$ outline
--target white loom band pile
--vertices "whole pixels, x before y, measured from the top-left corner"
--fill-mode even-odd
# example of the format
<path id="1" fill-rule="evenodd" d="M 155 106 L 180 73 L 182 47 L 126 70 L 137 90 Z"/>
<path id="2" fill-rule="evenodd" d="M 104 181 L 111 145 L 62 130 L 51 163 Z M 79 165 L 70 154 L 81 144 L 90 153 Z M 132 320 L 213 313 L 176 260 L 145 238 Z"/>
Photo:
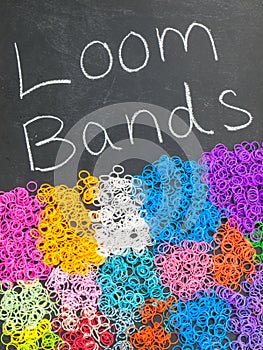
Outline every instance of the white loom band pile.
<path id="1" fill-rule="evenodd" d="M 136 196 L 136 189 L 132 184 L 134 178 L 130 175 L 124 175 L 124 168 L 119 165 L 115 165 L 112 172 L 108 175 L 103 175 L 99 177 L 100 184 L 98 197 L 94 200 L 94 206 L 101 208 L 97 211 L 91 213 L 91 219 L 94 224 L 92 226 L 95 231 L 95 237 L 100 247 L 99 250 L 106 257 L 111 254 L 118 255 L 125 254 L 126 248 L 131 248 L 138 252 L 142 251 L 145 247 L 151 245 L 149 233 L 149 227 L 145 221 L 140 215 L 140 209 L 141 203 L 138 196 Z"/>

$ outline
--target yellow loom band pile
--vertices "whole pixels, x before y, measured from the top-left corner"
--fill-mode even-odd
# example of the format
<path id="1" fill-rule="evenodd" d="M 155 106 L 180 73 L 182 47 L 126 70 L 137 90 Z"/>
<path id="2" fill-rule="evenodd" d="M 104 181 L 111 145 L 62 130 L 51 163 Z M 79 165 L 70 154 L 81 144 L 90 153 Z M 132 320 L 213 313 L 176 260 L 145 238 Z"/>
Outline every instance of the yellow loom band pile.
<path id="1" fill-rule="evenodd" d="M 35 328 L 30 329 L 26 328 L 20 331 L 15 331 L 7 334 L 3 328 L 3 332 L 1 338 L 2 342 L 6 345 L 6 349 L 10 349 L 25 350 L 34 350 L 39 349 L 43 350 L 48 349 L 54 349 L 57 343 L 61 343 L 61 338 L 56 335 L 52 330 L 50 321 L 46 319 L 42 319 Z M 8 338 L 8 342 L 4 340 Z"/>
<path id="2" fill-rule="evenodd" d="M 94 237 L 94 232 L 91 226 L 90 213 L 92 212 L 84 206 L 83 201 L 86 204 L 92 204 L 97 195 L 99 183 L 98 179 L 92 176 L 86 171 L 80 171 L 77 184 L 74 188 L 70 188 L 65 185 L 55 186 L 44 184 L 38 189 L 37 196 L 38 200 L 45 206 L 41 215 L 37 231 L 32 231 L 32 236 L 38 237 L 36 248 L 41 251 L 43 255 L 43 262 L 50 266 L 60 266 L 61 270 L 69 274 L 78 274 L 84 276 L 89 270 L 97 267 L 104 262 L 104 257 L 98 254 L 98 244 Z"/>

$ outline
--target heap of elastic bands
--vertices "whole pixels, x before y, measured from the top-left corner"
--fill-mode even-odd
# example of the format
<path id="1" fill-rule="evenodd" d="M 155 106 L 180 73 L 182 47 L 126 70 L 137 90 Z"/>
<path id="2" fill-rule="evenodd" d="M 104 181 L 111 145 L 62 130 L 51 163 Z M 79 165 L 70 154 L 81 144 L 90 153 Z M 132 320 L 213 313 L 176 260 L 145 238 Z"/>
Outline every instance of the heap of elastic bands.
<path id="1" fill-rule="evenodd" d="M 33 182 L 29 182 L 25 188 L 16 188 L 8 192 L 2 192 L 0 195 L 0 280 L 3 281 L 5 280 L 13 282 L 20 280 L 26 281 L 36 279 L 45 280 L 50 272 L 50 268 L 42 262 L 43 255 L 36 247 L 36 239 L 30 236 L 30 229 L 36 228 L 39 223 L 39 215 L 43 207 L 34 195 L 37 189 L 37 184 Z"/>
<path id="2" fill-rule="evenodd" d="M 165 325 L 165 321 L 167 321 L 166 313 L 168 309 L 175 301 L 175 297 L 169 297 L 166 301 L 162 301 L 154 299 L 155 298 L 146 300 L 139 308 L 139 312 L 142 318 L 141 323 L 136 327 L 129 327 L 127 331 L 128 335 L 128 341 L 134 348 L 142 350 L 157 350 L 170 349 L 170 347 L 178 342 L 178 338 L 176 332 L 170 332 Z"/>
<path id="3" fill-rule="evenodd" d="M 241 291 L 241 280 L 248 280 L 251 274 L 255 269 L 253 258 L 256 254 L 256 250 L 252 246 L 242 235 L 238 230 L 236 222 L 233 220 L 229 220 L 226 224 L 221 225 L 214 237 L 214 241 L 216 246 L 213 252 L 213 273 L 215 282 L 229 288 L 237 291 Z"/>
<path id="4" fill-rule="evenodd" d="M 179 246 L 174 246 L 167 243 L 161 244 L 158 248 L 159 254 L 155 256 L 154 261 L 160 281 L 163 285 L 169 287 L 171 293 L 179 298 L 191 299 L 192 295 L 199 290 L 210 289 L 214 283 L 211 272 L 213 269 L 211 252 L 209 255 L 210 246 L 205 242 L 200 242 L 182 241 Z"/>
<path id="5" fill-rule="evenodd" d="M 114 320 L 116 311 L 119 310 L 133 314 L 143 302 L 145 299 L 150 298 L 163 299 L 167 293 L 158 282 L 155 272 L 152 253 L 148 250 L 138 253 L 130 250 L 123 256 L 117 256 L 109 257 L 103 265 L 99 269 L 98 278 L 98 282 L 102 290 L 102 294 L 99 303 L 99 307 L 102 313 L 106 315 L 111 319 Z"/>
<path id="6" fill-rule="evenodd" d="M 91 227 L 91 223 L 88 210 L 84 206 L 80 199 L 80 195 L 77 191 L 66 186 L 59 186 L 55 187 L 45 184 L 38 189 L 37 197 L 45 207 L 36 231 L 32 229 L 31 236 L 38 238 L 37 245 L 37 249 L 41 251 L 43 255 L 43 261 L 49 266 L 60 266 L 61 270 L 67 273 L 77 273 L 84 276 L 87 272 L 95 266 L 102 264 L 104 260 L 103 256 L 98 254 L 98 244 L 93 236 L 94 232 Z"/>
<path id="7" fill-rule="evenodd" d="M 230 151 L 223 145 L 218 145 L 210 152 L 203 154 L 199 163 L 192 161 L 183 162 L 180 158 L 163 156 L 152 164 L 145 166 L 140 176 L 125 175 L 123 166 L 114 166 L 112 173 L 95 178 L 86 170 L 79 171 L 77 183 L 73 188 L 43 184 L 39 188 L 35 182 L 29 182 L 26 187 L 0 193 L 0 321 L 2 325 L 1 341 L 8 350 L 155 350 L 192 350 L 261 350 L 263 341 L 263 203 L 263 148 L 256 142 L 243 142 Z"/>
<path id="8" fill-rule="evenodd" d="M 262 266 L 258 265 L 256 270 L 251 275 L 248 281 L 241 282 L 244 295 L 232 291 L 224 288 L 218 287 L 217 294 L 229 304 L 231 311 L 231 315 L 227 325 L 227 330 L 236 336 L 236 340 L 231 343 L 231 349 L 236 350 L 236 349 L 253 350 L 261 350 L 263 341 L 263 307 L 262 309 L 263 301 L 263 273 Z"/>
<path id="9" fill-rule="evenodd" d="M 205 350 L 215 349 L 228 350 L 230 345 L 230 340 L 227 334 L 227 323 L 229 322 L 231 310 L 227 302 L 218 296 L 214 290 L 207 290 L 203 292 L 199 291 L 195 293 L 192 300 L 186 301 L 179 301 L 175 307 L 173 304 L 169 310 L 168 317 L 169 327 L 174 331 L 178 332 L 178 338 L 179 344 L 172 349 L 181 349 L 194 350 L 195 348 Z"/>
<path id="10" fill-rule="evenodd" d="M 201 176 L 206 171 L 194 161 L 188 161 L 184 162 L 178 157 L 173 157 L 161 156 L 160 159 L 151 164 L 144 167 L 141 175 L 134 179 L 134 185 L 137 189 L 137 194 L 143 202 L 141 209 L 143 217 L 150 227 L 150 232 L 153 242 L 157 245 L 164 242 L 171 242 L 176 245 L 183 240 L 202 241 L 211 242 L 213 234 L 220 223 L 220 214 L 212 204 L 207 199 L 207 186 L 201 183 Z"/>
<path id="11" fill-rule="evenodd" d="M 245 141 L 240 144 L 235 145 L 233 151 L 228 150 L 226 146 L 222 144 L 217 145 L 211 152 L 204 153 L 201 158 L 200 163 L 205 163 L 209 167 L 209 171 L 207 175 L 203 177 L 204 182 L 209 185 L 209 199 L 215 204 L 218 209 L 222 208 L 227 209 L 229 217 L 236 220 L 240 229 L 243 234 L 250 234 L 254 229 L 255 222 L 262 221 L 263 215 L 263 147 L 257 142 L 245 142 Z"/>
<path id="12" fill-rule="evenodd" d="M 132 175 L 123 175 L 125 169 L 121 166 L 115 166 L 109 175 L 103 175 L 99 177 L 100 186 L 98 195 L 93 204 L 100 209 L 93 213 L 93 227 L 96 233 L 95 237 L 100 246 L 100 251 L 105 256 L 112 254 L 118 255 L 125 254 L 125 249 L 130 248 L 138 252 L 150 245 L 149 228 L 146 222 L 141 218 L 139 208 L 141 204 L 136 195 L 136 190 L 132 183 Z"/>
<path id="13" fill-rule="evenodd" d="M 31 329 L 32 328 L 25 328 L 21 331 L 17 331 L 9 332 L 4 329 L 1 337 L 2 342 L 6 347 L 8 349 L 15 348 L 23 350 L 30 349 L 38 350 L 43 350 L 56 349 L 58 345 L 62 341 L 51 329 L 51 325 L 50 321 L 46 319 L 42 319 L 35 328 Z M 4 337 L 8 339 L 5 342 Z"/>
<path id="14" fill-rule="evenodd" d="M 88 306 L 92 307 L 96 309 L 98 305 L 99 300 L 101 293 L 101 289 L 96 281 L 96 273 L 90 270 L 86 276 L 73 275 L 71 276 L 66 273 L 62 271 L 58 268 L 53 269 L 48 279 L 45 284 L 46 288 L 50 294 L 57 298 L 59 305 L 63 308 L 67 307 L 76 310 Z"/>
<path id="15" fill-rule="evenodd" d="M 59 349 L 64 350 L 95 349 L 96 350 L 109 349 L 114 342 L 114 328 L 110 323 L 108 319 L 95 309 L 91 307 L 86 307 L 79 310 L 66 309 L 63 311 L 53 320 L 52 325 L 56 333 L 61 337 L 62 341 L 59 345 Z"/>
<path id="16" fill-rule="evenodd" d="M 51 320 L 57 312 L 56 304 L 52 301 L 46 289 L 42 285 L 38 280 L 28 283 L 20 281 L 13 287 L 1 292 L 2 296 L 0 304 L 0 319 L 3 323 L 3 333 L 8 334 L 15 332 L 21 332 L 25 329 L 34 329 L 42 319 L 47 318 L 45 319 Z"/>

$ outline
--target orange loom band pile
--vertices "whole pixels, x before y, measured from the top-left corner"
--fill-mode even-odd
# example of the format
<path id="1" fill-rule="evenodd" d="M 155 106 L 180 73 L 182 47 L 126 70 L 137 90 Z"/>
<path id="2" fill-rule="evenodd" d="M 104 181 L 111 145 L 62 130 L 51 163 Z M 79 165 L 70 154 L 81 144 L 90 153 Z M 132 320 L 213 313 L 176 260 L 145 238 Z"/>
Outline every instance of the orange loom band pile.
<path id="1" fill-rule="evenodd" d="M 255 249 L 252 246 L 242 235 L 239 231 L 235 223 L 230 219 L 226 224 L 222 224 L 216 233 L 213 239 L 217 246 L 214 250 L 213 260 L 214 268 L 214 281 L 219 284 L 239 292 L 241 289 L 240 283 L 243 278 L 248 279 L 251 272 L 255 270 L 255 266 L 253 261 L 253 257 L 256 253 Z"/>

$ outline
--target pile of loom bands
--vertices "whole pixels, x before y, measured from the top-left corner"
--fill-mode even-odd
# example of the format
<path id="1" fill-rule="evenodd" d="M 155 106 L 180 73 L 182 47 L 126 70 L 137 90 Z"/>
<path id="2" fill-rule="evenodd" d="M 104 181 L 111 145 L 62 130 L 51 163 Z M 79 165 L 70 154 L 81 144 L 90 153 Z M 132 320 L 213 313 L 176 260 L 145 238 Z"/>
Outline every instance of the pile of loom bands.
<path id="1" fill-rule="evenodd" d="M 100 209 L 94 213 L 93 222 L 97 221 L 93 226 L 96 233 L 95 237 L 101 247 L 100 251 L 106 256 L 112 254 L 117 255 L 124 254 L 126 249 L 131 247 L 135 251 L 140 251 L 142 248 L 150 245 L 149 228 L 147 224 L 140 215 L 139 207 L 142 203 L 138 202 L 139 197 L 136 196 L 135 189 L 132 185 L 132 176 L 128 175 L 123 176 L 124 168 L 120 166 L 115 166 L 109 175 L 104 175 L 99 177 L 100 186 L 98 195 L 93 204 Z M 131 194 L 132 190 L 134 192 L 132 198 Z"/>
<path id="2" fill-rule="evenodd" d="M 170 332 L 165 326 L 163 321 L 166 316 L 165 314 L 170 306 L 174 303 L 175 299 L 174 297 L 169 297 L 165 301 L 157 300 L 154 298 L 150 299 L 146 299 L 139 309 L 141 320 L 139 327 L 129 327 L 128 332 L 128 341 L 134 348 L 144 350 L 153 350 L 157 348 L 168 349 L 174 344 L 178 341 L 176 332 Z"/>
<path id="3" fill-rule="evenodd" d="M 183 349 L 195 349 L 194 344 L 197 349 L 229 349 L 230 344 L 230 340 L 227 334 L 227 325 L 229 321 L 231 312 L 230 306 L 226 300 L 220 298 L 214 290 L 208 290 L 204 291 L 199 291 L 193 294 L 192 300 L 183 301 L 179 300 L 175 308 L 173 305 L 168 312 L 168 320 L 170 328 L 176 332 L 178 332 L 178 341 L 182 346 Z M 178 345 L 175 349 L 181 348 Z"/>
<path id="4" fill-rule="evenodd" d="M 29 234 L 32 227 L 36 227 L 39 223 L 39 215 L 44 208 L 38 200 L 29 194 L 32 192 L 32 183 L 34 192 L 36 188 L 32 182 L 25 188 L 16 188 L 0 195 L 0 230 L 1 234 L 0 247 L 0 280 L 2 281 L 7 279 L 12 282 L 20 280 L 26 281 L 35 279 L 44 280 L 47 278 L 50 272 L 50 268 L 42 261 L 43 255 L 36 247 L 36 239 Z"/>
<path id="5" fill-rule="evenodd" d="M 242 278 L 249 279 L 251 272 L 255 270 L 255 266 L 253 262 L 253 258 L 256 254 L 256 250 L 252 248 L 251 244 L 242 236 L 235 224 L 229 220 L 226 224 L 222 224 L 215 235 L 214 240 L 217 245 L 214 249 L 213 255 L 214 281 L 219 284 L 234 290 L 240 291 L 241 287 L 240 283 Z"/>
<path id="6" fill-rule="evenodd" d="M 182 241 L 178 246 L 171 245 L 168 243 L 164 243 L 158 246 L 160 254 L 155 255 L 154 262 L 157 269 L 156 271 L 162 284 L 163 285 L 169 287 L 171 294 L 181 299 L 189 299 L 196 291 L 210 289 L 214 283 L 211 272 L 213 268 L 212 263 L 212 257 L 209 253 L 209 245 L 205 242 Z"/>
<path id="7" fill-rule="evenodd" d="M 164 156 L 143 168 L 142 173 L 134 176 L 125 173 L 125 169 L 119 165 L 114 166 L 112 172 L 96 178 L 86 170 L 81 170 L 73 188 L 63 185 L 37 184 L 31 180 L 26 186 L 13 189 L 8 192 L 0 192 L 0 301 L 1 349 L 14 350 L 187 350 L 262 350 L 263 338 L 263 147 L 257 142 L 242 142 L 229 151 L 225 145 L 219 144 L 210 152 L 203 153 L 199 162 Z"/>
<path id="8" fill-rule="evenodd" d="M 137 189 L 138 195 L 144 199 L 142 210 L 143 217 L 150 227 L 150 234 L 154 244 L 158 245 L 163 242 L 170 242 L 177 244 L 183 240 L 201 241 L 211 242 L 216 229 L 220 222 L 220 214 L 212 203 L 207 200 L 207 195 L 208 187 L 200 181 L 205 170 L 194 161 L 188 161 L 184 162 L 178 157 L 173 157 L 161 156 L 160 159 L 151 164 L 144 167 L 141 176 L 137 177 L 140 181 L 134 179 L 134 185 Z"/>

